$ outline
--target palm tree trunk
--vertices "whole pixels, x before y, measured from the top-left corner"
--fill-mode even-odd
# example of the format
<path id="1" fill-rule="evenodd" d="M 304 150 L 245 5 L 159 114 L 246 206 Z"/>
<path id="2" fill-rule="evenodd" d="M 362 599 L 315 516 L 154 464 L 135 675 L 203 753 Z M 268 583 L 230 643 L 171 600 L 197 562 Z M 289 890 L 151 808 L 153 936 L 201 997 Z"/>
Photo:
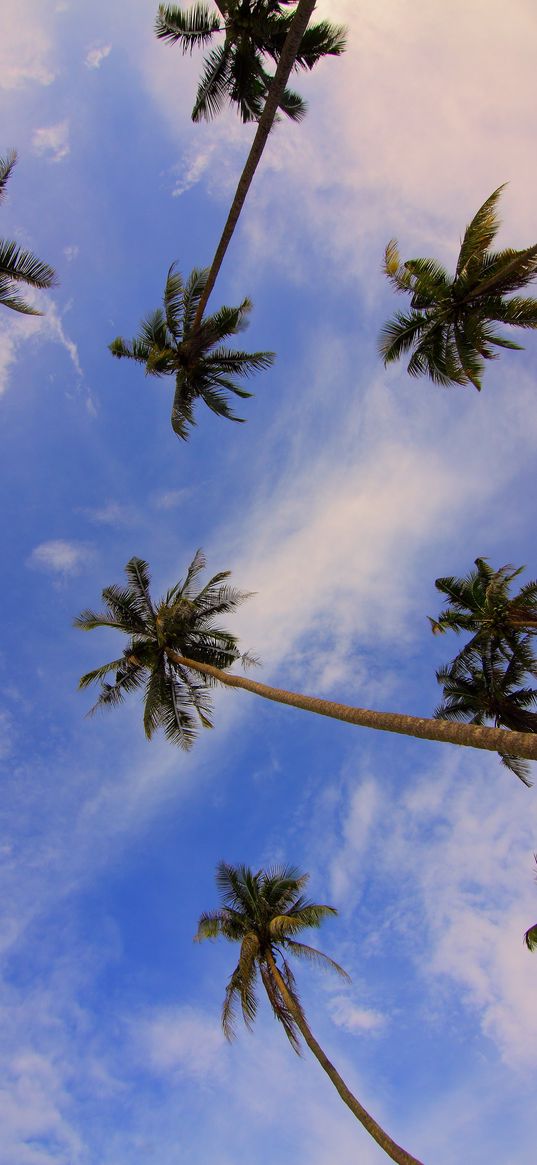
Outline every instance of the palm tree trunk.
<path id="1" fill-rule="evenodd" d="M 250 186 L 264 149 L 303 36 L 315 6 L 316 0 L 300 0 L 286 38 L 258 125 L 256 133 L 234 197 L 224 229 L 212 262 L 204 292 L 199 303 L 193 326 L 193 332 L 199 326 L 236 226 Z"/>
<path id="2" fill-rule="evenodd" d="M 209 664 L 200 663 L 179 655 L 167 648 L 166 653 L 171 662 L 210 677 L 226 686 L 240 688 L 275 702 L 295 707 L 324 716 L 360 726 L 425 739 L 491 751 L 537 761 L 537 734 L 527 733 L 402 714 L 369 710 L 272 687 L 219 669 Z"/>
<path id="3" fill-rule="evenodd" d="M 361 1104 L 347 1086 L 314 1037 L 305 1019 L 302 1009 L 288 989 L 279 971 L 272 954 L 269 948 L 266 955 L 267 961 L 274 981 L 285 1005 L 292 1017 L 311 1051 L 329 1077 L 341 1098 L 357 1119 L 389 1157 L 400 1165 L 423 1165 L 418 1160 L 395 1142 L 391 1138 Z"/>

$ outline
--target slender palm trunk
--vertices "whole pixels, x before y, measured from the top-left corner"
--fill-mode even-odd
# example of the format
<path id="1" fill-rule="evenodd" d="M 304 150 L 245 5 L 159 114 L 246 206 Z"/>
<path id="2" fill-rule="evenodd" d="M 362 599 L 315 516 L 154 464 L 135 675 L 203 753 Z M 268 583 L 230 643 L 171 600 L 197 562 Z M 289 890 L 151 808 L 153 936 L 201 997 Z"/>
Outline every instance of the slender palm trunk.
<path id="1" fill-rule="evenodd" d="M 236 226 L 250 186 L 264 149 L 271 129 L 303 36 L 315 6 L 316 0 L 299 0 L 295 15 L 284 44 L 253 142 L 236 191 L 224 229 L 210 268 L 206 285 L 197 310 L 193 326 L 193 332 L 199 326 Z"/>
<path id="2" fill-rule="evenodd" d="M 287 1009 L 292 1016 L 308 1047 L 329 1077 L 341 1098 L 357 1119 L 389 1157 L 400 1165 L 422 1165 L 418 1160 L 395 1142 L 391 1138 L 361 1104 L 347 1086 L 314 1037 L 305 1019 L 302 1009 L 288 989 L 279 971 L 272 954 L 269 948 L 266 957 L 273 979 Z"/>
<path id="3" fill-rule="evenodd" d="M 354 707 L 269 686 L 181 656 L 167 648 L 166 653 L 171 662 L 210 677 L 226 686 L 239 688 L 276 702 L 363 727 L 446 743 L 486 750 L 537 761 L 537 734 L 514 731 L 388 712 L 382 712 Z"/>

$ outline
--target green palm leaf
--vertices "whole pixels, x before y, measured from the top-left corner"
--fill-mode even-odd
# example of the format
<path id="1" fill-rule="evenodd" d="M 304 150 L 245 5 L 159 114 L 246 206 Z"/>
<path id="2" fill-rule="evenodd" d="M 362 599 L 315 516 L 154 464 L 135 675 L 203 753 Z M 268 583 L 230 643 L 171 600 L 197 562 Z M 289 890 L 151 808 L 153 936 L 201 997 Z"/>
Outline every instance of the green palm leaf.
<path id="1" fill-rule="evenodd" d="M 247 298 L 237 307 L 224 306 L 217 312 L 196 324 L 196 315 L 207 281 L 207 270 L 194 269 L 185 283 L 173 263 L 168 272 L 163 298 L 164 310 L 159 308 L 142 321 L 139 336 L 128 343 L 119 336 L 112 343 L 109 350 L 118 358 L 127 357 L 145 365 L 146 374 L 159 377 L 171 376 L 175 377 L 175 392 L 172 406 L 171 425 L 177 436 L 186 441 L 196 421 L 195 405 L 201 399 L 213 413 L 235 421 L 243 420 L 233 413 L 228 400 L 230 394 L 246 399 L 252 395 L 235 380 L 269 368 L 274 361 L 274 353 L 235 351 L 221 344 L 227 337 L 244 329 L 252 304 Z"/>
<path id="2" fill-rule="evenodd" d="M 407 370 L 411 376 L 426 376 L 441 386 L 472 384 L 477 390 L 481 390 L 484 361 L 498 358 L 497 349 L 519 349 L 519 345 L 496 332 L 490 325 L 496 321 L 529 328 L 537 328 L 537 301 L 514 295 L 511 301 L 504 296 L 518 291 L 537 277 L 537 245 L 518 251 L 510 249 L 495 253 L 489 250 L 498 228 L 497 203 L 503 187 L 499 187 L 481 207 L 465 232 L 454 278 L 434 259 L 411 259 L 401 264 L 396 240 L 389 241 L 385 254 L 384 272 L 397 291 L 410 296 L 412 314 L 399 313 L 383 327 L 378 348 L 386 365 L 412 350 Z"/>

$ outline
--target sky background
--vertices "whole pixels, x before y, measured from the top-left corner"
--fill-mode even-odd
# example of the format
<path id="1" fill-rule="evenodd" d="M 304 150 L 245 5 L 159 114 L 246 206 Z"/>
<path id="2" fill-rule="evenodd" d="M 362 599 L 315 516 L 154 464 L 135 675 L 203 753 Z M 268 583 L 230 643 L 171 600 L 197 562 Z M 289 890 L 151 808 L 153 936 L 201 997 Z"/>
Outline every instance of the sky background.
<path id="1" fill-rule="evenodd" d="M 351 986 L 300 966 L 300 991 L 313 1030 L 352 1088 L 392 1136 L 428 1165 L 525 1165 L 534 1159 L 536 1137 L 537 963 L 523 946 L 522 933 L 537 917 L 533 854 L 537 846 L 536 797 L 490 755 L 356 729 L 228 691 L 216 694 L 216 725 L 187 756 L 160 739 L 145 741 L 136 697 L 116 712 L 87 721 L 91 693 L 77 693 L 78 676 L 123 650 L 112 631 L 83 636 L 71 624 L 135 554 L 150 561 L 156 597 L 183 575 L 197 547 L 204 546 L 210 573 L 230 568 L 237 586 L 256 593 L 232 621 L 242 643 L 262 657 L 260 679 L 364 706 L 429 715 L 440 697 L 434 669 L 456 653 L 456 641 L 432 639 L 426 617 L 440 611 L 434 578 L 469 571 L 477 555 L 537 570 L 535 546 L 536 337 L 486 369 L 483 393 L 409 380 L 402 365 L 384 371 L 375 351 L 379 329 L 398 303 L 380 269 L 385 243 L 397 236 L 403 258 L 433 254 L 453 269 L 463 228 L 490 192 L 506 181 L 499 246 L 527 246 L 537 239 L 535 127 L 535 8 L 533 0 L 383 0 L 326 0 L 316 11 L 349 26 L 348 53 L 296 81 L 310 108 L 302 126 L 282 122 L 273 132 L 210 304 L 255 302 L 244 347 L 276 351 L 275 367 L 255 378 L 240 427 L 201 410 L 189 445 L 178 442 L 169 425 L 172 388 L 106 351 L 114 336 L 133 337 L 140 319 L 160 303 L 168 267 L 176 259 L 184 273 L 210 262 L 253 134 L 231 111 L 209 126 L 188 120 L 202 56 L 187 58 L 152 35 L 156 5 L 145 0 L 4 0 L 0 22 L 1 154 L 15 146 L 20 157 L 0 213 L 0 235 L 29 247 L 58 270 L 59 286 L 39 299 L 42 319 L 0 314 L 1 507 L 4 632 L 0 662 L 1 860 L 1 1165 L 283 1165 L 387 1160 L 349 1114 L 315 1062 L 296 1057 L 264 1004 L 252 1035 L 243 1029 L 230 1047 L 220 1032 L 220 1006 L 236 952 L 227 945 L 191 943 L 200 912 L 216 907 L 215 863 L 291 863 L 311 873 L 311 896 L 340 910 L 312 940 L 347 968 Z"/>

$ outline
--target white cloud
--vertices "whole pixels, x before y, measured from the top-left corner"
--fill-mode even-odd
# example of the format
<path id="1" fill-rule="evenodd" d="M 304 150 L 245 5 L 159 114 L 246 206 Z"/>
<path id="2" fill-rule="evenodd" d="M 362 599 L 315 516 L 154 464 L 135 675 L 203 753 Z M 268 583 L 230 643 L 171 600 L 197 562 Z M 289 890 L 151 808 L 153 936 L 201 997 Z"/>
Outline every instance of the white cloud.
<path id="1" fill-rule="evenodd" d="M 215 147 L 215 142 L 211 142 L 205 148 L 192 150 L 187 155 L 184 164 L 175 168 L 181 171 L 174 188 L 172 192 L 172 197 L 178 197 L 195 185 L 207 170 L 212 158 Z"/>
<path id="2" fill-rule="evenodd" d="M 377 1010 L 365 1008 L 354 1003 L 346 996 L 341 995 L 333 998 L 330 1003 L 330 1013 L 336 1025 L 350 1032 L 361 1032 L 376 1031 L 385 1025 L 386 1017 Z"/>
<path id="3" fill-rule="evenodd" d="M 69 120 L 64 120 L 49 126 L 35 129 L 32 136 L 32 144 L 35 155 L 47 155 L 51 162 L 60 162 L 70 153 L 69 136 Z"/>
<path id="4" fill-rule="evenodd" d="M 68 262 L 72 262 L 78 257 L 79 251 L 79 246 L 75 244 L 64 247 L 63 252 Z"/>
<path id="5" fill-rule="evenodd" d="M 97 45 L 87 51 L 84 64 L 90 69 L 94 70 L 99 69 L 102 63 L 109 55 L 113 46 L 109 43 L 107 44 Z"/>
<path id="6" fill-rule="evenodd" d="M 93 559 L 94 551 L 85 544 L 78 542 L 70 542 L 63 540 L 51 540 L 40 544 L 33 549 L 27 563 L 30 567 L 43 570 L 50 573 L 66 577 L 80 574 L 85 566 Z"/>

